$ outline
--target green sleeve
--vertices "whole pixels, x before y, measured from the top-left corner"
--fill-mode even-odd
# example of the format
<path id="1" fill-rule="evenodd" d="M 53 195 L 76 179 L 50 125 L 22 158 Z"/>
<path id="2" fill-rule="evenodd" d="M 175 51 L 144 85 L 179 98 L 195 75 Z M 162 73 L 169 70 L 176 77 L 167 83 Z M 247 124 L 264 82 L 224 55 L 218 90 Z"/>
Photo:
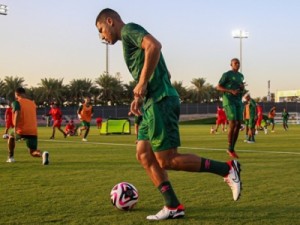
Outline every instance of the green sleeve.
<path id="1" fill-rule="evenodd" d="M 13 112 L 18 111 L 20 111 L 20 103 L 18 101 L 14 101 L 12 104 L 12 106 Z"/>

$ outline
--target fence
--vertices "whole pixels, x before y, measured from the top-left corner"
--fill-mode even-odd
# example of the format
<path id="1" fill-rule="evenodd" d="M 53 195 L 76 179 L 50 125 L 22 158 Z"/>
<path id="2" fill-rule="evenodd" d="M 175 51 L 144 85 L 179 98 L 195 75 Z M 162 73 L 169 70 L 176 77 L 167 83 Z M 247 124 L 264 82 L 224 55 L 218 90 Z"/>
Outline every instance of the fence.
<path id="1" fill-rule="evenodd" d="M 124 106 L 94 106 L 94 109 L 93 124 L 96 117 L 101 117 L 104 119 L 111 118 L 121 118 L 128 117 L 128 113 L 130 109 L 129 104 Z M 222 103 L 206 103 L 196 104 L 198 103 L 191 104 L 181 103 L 181 116 L 188 115 L 192 115 L 199 114 L 203 116 L 210 115 L 215 115 L 216 113 L 217 106 Z M 263 113 L 267 114 L 272 107 L 276 105 L 277 116 L 281 115 L 281 113 L 285 107 L 288 112 L 300 113 L 300 102 L 288 102 L 276 103 L 268 102 L 264 103 L 260 103 L 263 109 Z M 73 119 L 77 119 L 77 113 L 78 106 L 69 106 L 67 107 L 62 107 L 61 109 L 64 116 L 67 116 L 68 119 L 72 118 Z M 38 108 L 37 112 L 39 123 L 46 122 L 43 118 L 43 115 L 47 114 L 50 108 Z M 4 125 L 4 115 L 5 109 L 1 107 L 0 112 L 0 125 Z"/>

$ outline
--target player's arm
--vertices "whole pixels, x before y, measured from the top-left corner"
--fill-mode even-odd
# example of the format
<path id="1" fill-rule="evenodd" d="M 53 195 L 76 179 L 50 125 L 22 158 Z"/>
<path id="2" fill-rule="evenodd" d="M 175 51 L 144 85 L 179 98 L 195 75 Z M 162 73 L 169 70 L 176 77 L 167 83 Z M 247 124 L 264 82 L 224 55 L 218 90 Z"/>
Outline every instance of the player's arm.
<path id="1" fill-rule="evenodd" d="M 14 109 L 12 109 L 14 113 L 13 122 L 15 128 L 15 130 L 18 125 L 20 118 L 20 105 L 18 101 L 14 101 L 16 102 L 13 102 L 12 107 Z"/>
<path id="2" fill-rule="evenodd" d="M 80 105 L 77 111 L 78 118 L 81 119 L 81 112 L 83 108 L 83 105 Z"/>
<path id="3" fill-rule="evenodd" d="M 161 49 L 161 45 L 152 35 L 148 34 L 143 39 L 141 45 L 141 47 L 144 51 L 145 56 L 144 63 L 139 79 L 138 83 L 134 89 L 134 95 L 138 97 L 144 97 L 146 93 L 147 85 L 147 84 L 157 65 L 160 57 Z"/>
<path id="4" fill-rule="evenodd" d="M 133 100 L 131 104 L 130 111 L 135 115 L 140 115 L 142 114 L 140 109 L 142 105 L 143 101 L 143 97 L 146 95 L 147 87 L 148 82 L 156 67 L 158 63 L 160 57 L 161 51 L 161 46 L 160 42 L 155 39 L 152 35 L 148 34 L 149 35 L 144 36 L 143 41 L 142 39 L 141 47 L 144 51 L 145 56 L 144 60 L 144 64 L 140 75 L 138 83 L 134 89 L 133 91 L 134 95 L 134 102 Z"/>

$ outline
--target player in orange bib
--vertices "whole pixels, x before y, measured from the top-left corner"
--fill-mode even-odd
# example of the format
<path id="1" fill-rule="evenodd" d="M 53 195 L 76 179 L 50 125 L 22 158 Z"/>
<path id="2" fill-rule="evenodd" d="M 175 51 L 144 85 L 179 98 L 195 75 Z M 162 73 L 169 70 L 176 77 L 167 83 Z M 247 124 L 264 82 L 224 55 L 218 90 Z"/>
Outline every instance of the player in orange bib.
<path id="1" fill-rule="evenodd" d="M 82 141 L 87 141 L 87 139 L 86 139 L 90 129 L 90 124 L 93 114 L 93 106 L 91 105 L 91 101 L 90 97 L 85 97 L 84 102 L 79 108 L 77 112 L 79 118 L 82 126 L 78 129 L 78 135 L 80 136 L 82 132 L 82 131 L 86 130 L 85 131 Z"/>
<path id="2" fill-rule="evenodd" d="M 15 132 L 10 135 L 8 141 L 8 157 L 7 162 L 11 163 L 15 162 L 14 155 L 15 144 L 15 140 L 23 139 L 26 140 L 26 144 L 28 148 L 30 154 L 34 157 L 41 157 L 43 158 L 42 162 L 44 166 L 49 164 L 49 153 L 45 151 L 42 155 L 41 151 L 37 147 L 38 143 L 37 132 L 37 124 L 36 105 L 33 101 L 27 98 L 25 94 L 25 89 L 21 87 L 16 89 L 15 94 L 16 101 L 12 102 L 13 114 L 13 123 L 15 127 Z"/>

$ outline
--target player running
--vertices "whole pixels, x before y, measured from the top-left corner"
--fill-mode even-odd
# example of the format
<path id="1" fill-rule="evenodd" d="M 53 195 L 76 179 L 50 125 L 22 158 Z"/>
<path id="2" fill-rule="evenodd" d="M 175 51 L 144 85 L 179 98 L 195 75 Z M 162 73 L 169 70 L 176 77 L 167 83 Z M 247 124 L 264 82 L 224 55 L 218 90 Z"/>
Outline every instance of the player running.
<path id="1" fill-rule="evenodd" d="M 238 138 L 242 120 L 243 120 L 243 108 L 242 97 L 244 93 L 244 76 L 239 71 L 240 65 L 240 61 L 236 58 L 232 59 L 230 64 L 232 69 L 227 72 L 223 74 L 216 88 L 219 91 L 223 92 L 223 106 L 225 110 L 228 122 L 229 122 L 228 141 L 228 148 L 227 152 L 231 158 L 239 158 L 235 151 L 235 145 Z"/>
<path id="2" fill-rule="evenodd" d="M 61 127 L 62 121 L 62 113 L 60 109 L 57 104 L 57 103 L 54 102 L 51 106 L 51 108 L 48 114 L 47 113 L 48 117 L 50 114 L 52 117 L 53 122 L 52 129 L 52 134 L 50 138 L 50 139 L 54 139 L 55 137 L 55 132 L 57 128 L 64 136 L 65 139 L 67 136 L 67 135 L 63 130 Z"/>
<path id="3" fill-rule="evenodd" d="M 91 105 L 91 101 L 90 97 L 85 97 L 84 102 L 79 108 L 77 111 L 78 116 L 81 121 L 81 125 L 83 125 L 79 128 L 78 129 L 78 135 L 80 136 L 83 130 L 84 131 L 85 131 L 82 141 L 87 141 L 87 137 L 89 133 L 90 127 L 90 122 L 92 118 L 93 114 L 93 106 Z"/>
<path id="4" fill-rule="evenodd" d="M 223 132 L 227 131 L 226 127 L 227 121 L 226 115 L 224 110 L 223 107 L 219 106 L 217 108 L 217 113 L 216 126 L 215 131 L 216 135 L 218 133 L 218 129 L 221 124 L 222 127 L 222 132 Z"/>
<path id="5" fill-rule="evenodd" d="M 275 119 L 274 121 L 276 114 L 276 106 L 273 106 L 270 110 L 268 114 L 269 125 L 270 124 L 272 124 L 271 132 L 275 132 L 274 127 L 275 129 Z"/>
<path id="6" fill-rule="evenodd" d="M 284 108 L 282 113 L 283 127 L 286 132 L 288 129 L 288 124 L 289 114 L 286 109 L 287 108 Z"/>

